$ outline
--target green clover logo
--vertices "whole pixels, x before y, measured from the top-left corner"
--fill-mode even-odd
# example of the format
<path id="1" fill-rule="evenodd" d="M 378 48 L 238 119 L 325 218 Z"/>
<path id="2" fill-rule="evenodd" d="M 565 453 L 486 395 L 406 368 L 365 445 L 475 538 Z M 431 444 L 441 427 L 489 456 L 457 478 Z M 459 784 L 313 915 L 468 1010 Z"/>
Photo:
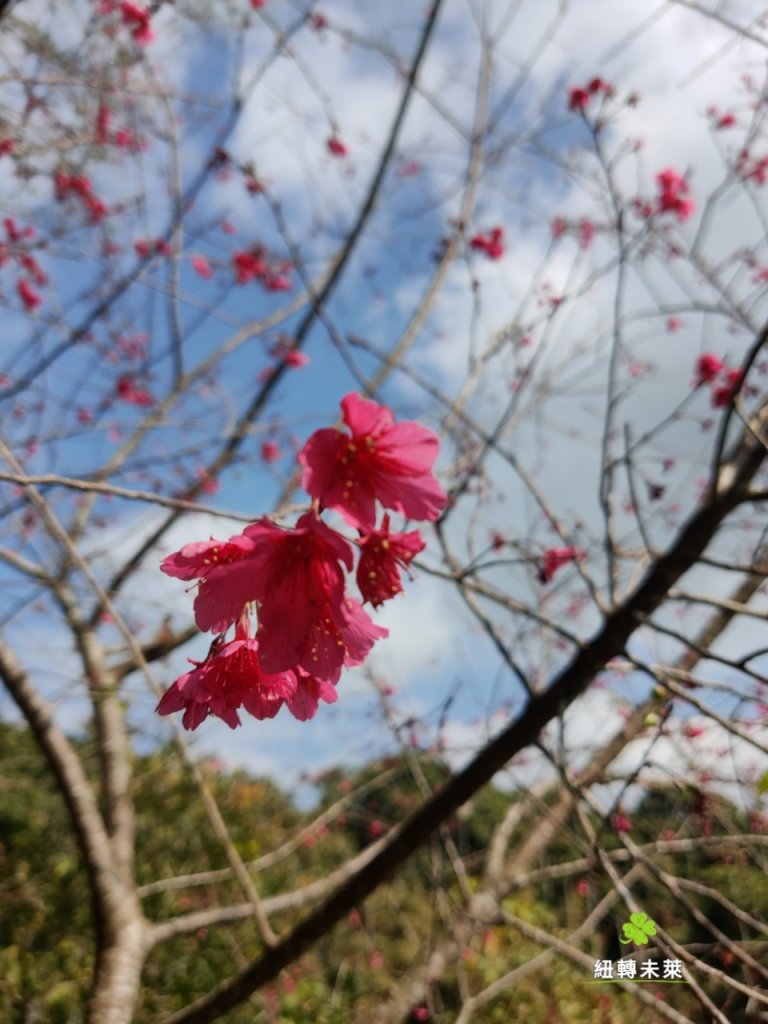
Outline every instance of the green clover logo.
<path id="1" fill-rule="evenodd" d="M 620 938 L 619 943 L 626 944 L 632 942 L 638 945 L 644 945 L 648 943 L 650 937 L 656 934 L 656 924 L 646 913 L 631 913 L 629 921 L 625 923 L 622 927 L 625 938 Z"/>

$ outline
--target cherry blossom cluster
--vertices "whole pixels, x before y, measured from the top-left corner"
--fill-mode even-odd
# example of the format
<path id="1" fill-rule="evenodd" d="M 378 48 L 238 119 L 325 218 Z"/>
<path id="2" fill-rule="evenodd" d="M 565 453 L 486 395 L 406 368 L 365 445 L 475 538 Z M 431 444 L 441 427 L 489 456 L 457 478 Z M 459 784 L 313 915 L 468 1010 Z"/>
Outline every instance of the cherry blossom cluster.
<path id="1" fill-rule="evenodd" d="M 568 92 L 568 106 L 571 111 L 576 112 L 584 112 L 592 99 L 592 98 L 602 94 L 608 97 L 613 95 L 614 91 L 611 85 L 601 78 L 595 77 L 584 87 L 575 86 L 570 88 Z"/>
<path id="2" fill-rule="evenodd" d="M 580 246 L 585 251 L 590 247 L 596 233 L 596 229 L 592 221 L 585 217 L 577 221 L 569 221 L 562 216 L 557 215 L 552 219 L 551 230 L 552 237 L 556 240 L 566 235 L 573 235 L 578 238 Z"/>
<path id="3" fill-rule="evenodd" d="M 128 28 L 133 39 L 139 46 L 146 46 L 155 38 L 151 25 L 151 10 L 129 0 L 98 0 L 98 10 L 99 14 L 106 17 L 116 13 L 120 14 L 122 24 Z"/>
<path id="4" fill-rule="evenodd" d="M 254 280 L 258 280 L 268 292 L 278 292 L 291 290 L 292 286 L 289 273 L 292 269 L 292 263 L 284 261 L 270 263 L 269 255 L 264 247 L 256 244 L 250 251 L 235 251 L 232 260 L 232 264 L 235 274 L 236 284 L 245 285 Z"/>
<path id="5" fill-rule="evenodd" d="M 681 222 L 688 220 L 695 208 L 695 202 L 689 195 L 689 187 L 685 178 L 673 169 L 667 168 L 657 174 L 656 181 L 659 188 L 659 194 L 657 198 L 656 213 L 674 213 Z"/>
<path id="6" fill-rule="evenodd" d="M 332 135 L 327 141 L 326 145 L 330 154 L 338 158 L 343 158 L 349 155 L 349 150 L 347 145 L 336 135 Z"/>
<path id="7" fill-rule="evenodd" d="M 689 186 L 684 176 L 671 168 L 667 168 L 656 174 L 656 182 L 659 190 L 657 196 L 652 200 L 636 197 L 632 201 L 632 208 L 637 216 L 648 219 L 669 213 L 674 214 L 680 222 L 686 221 L 696 209 L 695 200 L 689 195 Z"/>
<path id="8" fill-rule="evenodd" d="M 24 273 L 16 279 L 16 289 L 22 303 L 28 311 L 33 312 L 42 302 L 42 297 L 33 285 L 43 286 L 47 284 L 47 276 L 27 247 L 37 234 L 32 226 L 19 227 L 13 218 L 7 216 L 3 221 L 7 241 L 0 242 L 0 269 L 10 262 L 17 264 Z"/>
<path id="9" fill-rule="evenodd" d="M 714 408 L 723 408 L 728 405 L 741 386 L 743 378 L 743 371 L 738 367 L 728 367 L 722 359 L 713 353 L 705 353 L 698 357 L 696 365 L 696 375 L 693 383 L 696 388 L 706 385 L 710 386 L 711 403 Z M 744 389 L 746 394 L 751 395 L 756 392 L 750 387 Z"/>
<path id="10" fill-rule="evenodd" d="M 108 214 L 108 207 L 99 197 L 94 194 L 90 178 L 81 174 L 70 174 L 60 169 L 53 172 L 54 197 L 59 202 L 65 202 L 69 197 L 73 197 L 80 202 L 88 214 L 91 223 L 98 223 Z"/>
<path id="11" fill-rule="evenodd" d="M 736 165 L 736 171 L 743 180 L 753 182 L 759 186 L 765 185 L 768 180 L 768 154 L 762 156 L 758 158 L 753 157 L 748 149 L 745 148 L 740 151 Z"/>
<path id="12" fill-rule="evenodd" d="M 486 234 L 477 234 L 470 239 L 470 246 L 473 250 L 483 252 L 491 260 L 498 260 L 503 256 L 505 251 L 504 244 L 504 235 L 503 228 L 499 227 L 495 227 Z"/>
<path id="13" fill-rule="evenodd" d="M 313 500 L 310 507 L 291 528 L 279 527 L 265 517 L 228 539 L 188 544 L 163 560 L 161 570 L 171 577 L 198 581 L 193 613 L 199 629 L 216 634 L 206 657 L 174 682 L 157 705 L 160 715 L 183 711 L 182 725 L 192 730 L 212 714 L 234 727 L 240 724 L 240 708 L 258 719 L 272 718 L 284 704 L 298 720 L 312 718 L 320 701 L 334 702 L 342 668 L 362 664 L 376 641 L 389 633 L 372 621 L 362 605 L 367 602 L 375 608 L 403 591 L 401 572 L 425 546 L 419 531 L 391 532 L 388 512 L 377 522 L 378 506 L 417 520 L 436 520 L 448 501 L 432 470 L 440 446 L 435 433 L 410 421 L 395 423 L 390 409 L 351 392 L 340 404 L 347 432 L 333 428 L 318 429 L 299 452 L 303 487 Z M 358 534 L 352 541 L 321 519 L 325 509 L 334 510 Z M 355 577 L 361 601 L 348 594 L 346 577 L 353 572 L 357 548 Z M 226 634 L 234 626 L 234 637 L 227 641 Z"/>
<path id="14" fill-rule="evenodd" d="M 102 146 L 113 145 L 119 148 L 134 152 L 141 152 L 147 148 L 146 141 L 135 135 L 130 129 L 123 127 L 112 130 L 112 122 L 113 114 L 111 108 L 103 102 L 97 110 L 95 129 L 95 141 Z"/>
<path id="15" fill-rule="evenodd" d="M 564 566 L 583 558 L 585 554 L 583 550 L 575 546 L 567 546 L 550 548 L 544 551 L 538 575 L 539 582 L 545 584 L 550 583 L 558 570 Z"/>

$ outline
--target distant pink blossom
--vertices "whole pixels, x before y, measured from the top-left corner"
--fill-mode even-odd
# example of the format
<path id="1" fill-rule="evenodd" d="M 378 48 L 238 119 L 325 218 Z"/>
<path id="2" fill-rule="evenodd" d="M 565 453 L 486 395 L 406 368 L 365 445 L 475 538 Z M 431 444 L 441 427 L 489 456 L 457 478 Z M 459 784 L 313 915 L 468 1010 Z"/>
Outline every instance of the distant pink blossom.
<path id="1" fill-rule="evenodd" d="M 721 130 L 732 127 L 736 125 L 736 116 L 729 112 L 721 116 L 717 123 L 716 128 Z"/>
<path id="2" fill-rule="evenodd" d="M 656 181 L 660 191 L 657 200 L 657 212 L 662 213 L 670 212 L 675 213 L 681 222 L 687 220 L 695 209 L 695 201 L 688 196 L 689 187 L 685 178 L 672 168 L 666 168 L 657 174 Z"/>
<path id="3" fill-rule="evenodd" d="M 290 278 L 285 273 L 281 273 L 268 276 L 265 281 L 265 287 L 268 292 L 274 293 L 290 291 L 293 287 Z"/>
<path id="4" fill-rule="evenodd" d="M 349 151 L 347 146 L 338 136 L 334 135 L 327 140 L 327 149 L 333 156 L 341 158 L 346 157 Z"/>
<path id="5" fill-rule="evenodd" d="M 262 443 L 260 450 L 261 457 L 264 462 L 269 463 L 278 461 L 282 455 L 279 445 L 274 441 L 268 440 Z"/>
<path id="6" fill-rule="evenodd" d="M 283 363 L 287 366 L 297 369 L 302 368 L 309 364 L 310 360 L 309 356 L 304 352 L 297 349 L 291 349 L 284 354 L 283 359 Z"/>
<path id="7" fill-rule="evenodd" d="M 201 489 L 203 493 L 216 493 L 219 489 L 219 483 L 213 476 L 212 478 L 204 467 L 200 467 L 194 472 L 201 485 Z"/>
<path id="8" fill-rule="evenodd" d="M 716 408 L 722 408 L 730 404 L 736 394 L 739 390 L 743 380 L 743 373 L 741 369 L 737 367 L 726 371 L 723 383 L 712 390 L 711 397 L 712 405 Z"/>
<path id="9" fill-rule="evenodd" d="M 141 387 L 137 387 L 133 377 L 129 374 L 125 374 L 118 378 L 116 386 L 116 391 L 119 397 L 124 401 L 130 404 L 144 407 L 153 405 L 155 400 L 149 391 Z"/>
<path id="10" fill-rule="evenodd" d="M 574 112 L 584 112 L 590 100 L 591 96 L 590 92 L 586 89 L 581 87 L 571 87 L 568 92 L 568 108 Z"/>
<path id="11" fill-rule="evenodd" d="M 586 250 L 591 246 L 595 233 L 595 227 L 589 219 L 583 218 L 579 227 L 580 241 L 581 249 Z"/>
<path id="12" fill-rule="evenodd" d="M 544 553 L 539 573 L 539 581 L 544 584 L 549 583 L 560 568 L 574 561 L 583 557 L 583 551 L 574 545 L 547 549 Z"/>
<path id="13" fill-rule="evenodd" d="M 587 89 L 589 93 L 593 95 L 603 91 L 607 95 L 612 95 L 614 90 L 610 84 L 600 77 L 594 77 L 588 84 Z"/>
<path id="14" fill-rule="evenodd" d="M 553 238 L 558 239 L 564 235 L 568 226 L 566 221 L 561 215 L 556 215 L 552 220 L 550 230 Z"/>
<path id="15" fill-rule="evenodd" d="M 477 234 L 470 239 L 470 247 L 474 250 L 483 252 L 492 260 L 498 260 L 503 256 L 505 251 L 503 241 L 503 228 L 499 227 L 494 227 L 487 235 L 483 234 Z"/>
<path id="16" fill-rule="evenodd" d="M 698 387 L 711 382 L 719 375 L 724 368 L 724 362 L 717 356 L 713 353 L 704 353 L 698 357 L 696 364 L 696 374 L 693 386 Z"/>
<path id="17" fill-rule="evenodd" d="M 22 252 L 17 255 L 18 262 L 30 276 L 36 285 L 45 286 L 48 282 L 48 277 L 32 255 L 26 252 Z"/>
<path id="18" fill-rule="evenodd" d="M 29 281 L 22 277 L 18 279 L 16 286 L 19 296 L 23 304 L 28 311 L 32 312 L 38 308 L 42 302 L 42 296 L 37 292 Z"/>
<path id="19" fill-rule="evenodd" d="M 124 23 L 131 28 L 131 34 L 135 42 L 142 46 L 148 45 L 155 37 L 150 25 L 151 11 L 129 0 L 121 0 L 120 9 Z"/>
<path id="20" fill-rule="evenodd" d="M 194 271 L 203 279 L 208 279 L 212 277 L 213 273 L 212 267 L 205 257 L 198 255 L 190 258 L 190 263 Z"/>
<path id="21" fill-rule="evenodd" d="M 248 283 L 252 280 L 265 278 L 268 272 L 267 264 L 263 256 L 263 250 L 259 248 L 251 251 L 236 251 L 233 256 L 232 261 L 235 272 L 236 283 L 242 285 Z"/>
<path id="22" fill-rule="evenodd" d="M 109 128 L 111 117 L 111 111 L 108 105 L 102 103 L 99 107 L 97 113 L 95 135 L 97 144 L 104 145 L 108 140 Z"/>

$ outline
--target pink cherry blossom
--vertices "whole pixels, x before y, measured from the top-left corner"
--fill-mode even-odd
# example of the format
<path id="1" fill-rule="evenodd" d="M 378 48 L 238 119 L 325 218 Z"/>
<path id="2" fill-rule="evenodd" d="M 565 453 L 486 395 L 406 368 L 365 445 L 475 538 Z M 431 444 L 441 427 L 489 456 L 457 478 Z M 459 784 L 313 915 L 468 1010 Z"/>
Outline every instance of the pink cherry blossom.
<path id="1" fill-rule="evenodd" d="M 587 250 L 591 246 L 595 233 L 595 227 L 589 219 L 583 218 L 579 227 L 580 245 L 583 250 Z"/>
<path id="2" fill-rule="evenodd" d="M 245 535 L 254 542 L 254 552 L 248 559 L 255 599 L 259 600 L 259 637 L 265 669 L 274 672 L 298 666 L 314 677 L 336 683 L 342 666 L 361 664 L 377 639 L 388 635 L 388 631 L 375 625 L 357 602 L 345 596 L 343 566 L 352 569 L 352 548 L 346 540 L 328 527 L 313 513 L 305 513 L 293 529 L 281 529 L 266 519 L 245 529 Z"/>
<path id="3" fill-rule="evenodd" d="M 103 145 L 108 141 L 109 127 L 111 116 L 111 109 L 105 104 L 101 104 L 98 109 L 96 123 L 96 129 L 95 134 L 97 143 Z"/>
<path id="4" fill-rule="evenodd" d="M 666 168 L 657 174 L 656 179 L 658 185 L 662 192 L 667 192 L 673 194 L 687 191 L 688 187 L 685 178 L 678 172 L 671 168 Z"/>
<path id="5" fill-rule="evenodd" d="M 205 542 L 190 543 L 163 560 L 159 569 L 167 575 L 184 580 L 200 579 L 201 583 L 195 603 L 195 618 L 200 629 L 223 633 L 239 618 L 246 604 L 255 599 L 254 587 L 249 566 L 243 566 L 243 562 L 253 553 L 256 544 L 242 533 L 224 541 L 212 540 Z"/>
<path id="6" fill-rule="evenodd" d="M 704 353 L 697 359 L 696 366 L 696 376 L 694 382 L 694 387 L 699 387 L 707 383 L 714 381 L 724 368 L 724 363 L 719 357 L 712 353 Z"/>
<path id="7" fill-rule="evenodd" d="M 34 258 L 28 253 L 23 252 L 18 254 L 18 261 L 36 284 L 43 286 L 48 283 L 48 279 L 45 273 Z"/>
<path id="8" fill-rule="evenodd" d="M 736 116 L 732 113 L 728 112 L 720 116 L 715 125 L 716 130 L 726 129 L 736 125 Z"/>
<path id="9" fill-rule="evenodd" d="M 561 215 L 556 215 L 552 220 L 550 228 L 551 234 L 554 239 L 557 239 L 563 236 L 567 230 L 568 226 L 566 221 Z"/>
<path id="10" fill-rule="evenodd" d="M 89 215 L 91 223 L 98 223 L 106 216 L 109 211 L 107 204 L 96 196 L 90 195 L 84 198 L 84 203 Z"/>
<path id="11" fill-rule="evenodd" d="M 202 663 L 192 661 L 194 668 L 177 679 L 163 696 L 156 709 L 159 714 L 164 715 L 183 710 L 182 725 L 188 729 L 195 729 L 209 716 L 219 717 L 232 728 L 241 725 L 238 709 L 243 708 L 257 719 L 273 718 L 284 702 L 293 698 L 297 688 L 296 676 L 289 671 L 272 674 L 264 672 L 259 661 L 257 640 L 250 637 L 247 624 L 239 623 L 234 640 L 228 643 L 214 641 L 207 657 Z"/>
<path id="12" fill-rule="evenodd" d="M 481 234 L 477 234 L 470 239 L 470 247 L 474 250 L 483 252 L 492 260 L 498 260 L 504 255 L 503 232 L 503 228 L 499 227 L 494 227 L 487 235 Z"/>
<path id="13" fill-rule="evenodd" d="M 287 366 L 297 369 L 302 368 L 309 364 L 310 360 L 309 356 L 305 353 L 296 349 L 291 349 L 284 354 L 283 359 L 283 363 Z"/>
<path id="14" fill-rule="evenodd" d="M 611 816 L 611 826 L 617 833 L 630 832 L 632 827 L 631 822 L 623 813 L 617 812 Z"/>
<path id="15" fill-rule="evenodd" d="M 351 392 L 343 398 L 341 404 L 344 422 L 350 433 L 346 434 L 332 428 L 318 430 L 309 439 L 299 454 L 299 460 L 304 467 L 302 486 L 325 507 L 337 509 L 350 524 L 365 530 L 372 530 L 376 521 L 375 502 L 417 520 L 435 520 L 447 503 L 447 497 L 431 471 L 439 449 L 439 440 L 433 432 L 415 423 L 407 421 L 395 424 L 390 409 Z"/>
<path id="16" fill-rule="evenodd" d="M 358 586 L 364 601 L 369 601 L 375 608 L 403 591 L 399 568 L 407 568 L 414 557 L 425 548 L 425 544 L 419 532 L 397 533 L 389 533 L 390 516 L 385 513 L 381 528 L 370 532 L 360 543 L 361 552 L 356 575 Z"/>
<path id="17" fill-rule="evenodd" d="M 681 222 L 687 220 L 696 207 L 693 199 L 688 197 L 689 187 L 684 177 L 672 168 L 667 168 L 657 174 L 656 179 L 660 192 L 657 198 L 657 212 L 661 213 L 670 212 L 675 213 Z"/>
<path id="18" fill-rule="evenodd" d="M 737 367 L 726 371 L 724 381 L 719 387 L 713 389 L 711 395 L 711 401 L 714 408 L 722 408 L 730 404 L 740 387 L 743 379 L 743 374 L 741 369 Z"/>
<path id="19" fill-rule="evenodd" d="M 35 229 L 30 226 L 19 228 L 14 219 L 10 217 L 5 217 L 3 222 L 9 241 L 13 243 L 18 243 L 28 238 L 32 239 L 35 235 Z"/>
<path id="20" fill-rule="evenodd" d="M 32 312 L 38 308 L 42 302 L 42 297 L 33 287 L 29 281 L 22 277 L 18 279 L 16 287 L 20 298 L 26 309 Z"/>
<path id="21" fill-rule="evenodd" d="M 591 95 L 589 91 L 581 87 L 571 87 L 568 92 L 568 108 L 574 112 L 583 112 L 586 108 L 589 102 Z"/>
<path id="22" fill-rule="evenodd" d="M 332 155 L 341 158 L 346 157 L 349 151 L 347 146 L 338 136 L 334 135 L 327 140 L 327 149 Z"/>
<path id="23" fill-rule="evenodd" d="M 300 721 L 305 721 L 313 718 L 317 710 L 319 701 L 334 703 L 337 699 L 337 691 L 333 683 L 313 677 L 298 666 L 295 671 L 296 688 L 293 694 L 286 699 L 286 705 L 291 713 Z"/>
<path id="24" fill-rule="evenodd" d="M 544 584 L 549 583 L 560 568 L 582 557 L 584 552 L 576 546 L 566 546 L 547 549 L 544 553 L 539 574 L 539 581 Z"/>
<path id="25" fill-rule="evenodd" d="M 290 279 L 287 274 L 281 273 L 268 276 L 264 286 L 268 292 L 274 293 L 290 291 L 293 287 Z"/>
<path id="26" fill-rule="evenodd" d="M 215 478 L 210 475 L 204 467 L 200 467 L 194 472 L 199 482 L 200 480 L 201 489 L 203 493 L 216 493 L 219 489 L 219 483 Z"/>
<path id="27" fill-rule="evenodd" d="M 255 278 L 264 279 L 269 271 L 267 265 L 263 257 L 263 250 L 259 247 L 250 251 L 236 251 L 232 259 L 237 284 L 246 284 Z"/>
<path id="28" fill-rule="evenodd" d="M 137 386 L 133 377 L 129 374 L 125 374 L 118 378 L 116 385 L 116 391 L 119 397 L 125 402 L 139 406 L 150 406 L 154 404 L 155 399 L 148 390 Z"/>
<path id="29" fill-rule="evenodd" d="M 260 454 L 263 461 L 267 463 L 270 463 L 278 461 L 282 455 L 279 445 L 274 440 L 268 440 L 263 442 L 260 449 Z"/>
<path id="30" fill-rule="evenodd" d="M 120 9 L 124 24 L 130 26 L 133 39 L 141 46 L 147 46 L 155 37 L 150 25 L 151 11 L 138 5 L 130 0 L 121 0 Z"/>
<path id="31" fill-rule="evenodd" d="M 594 77 L 588 84 L 587 89 L 590 94 L 595 94 L 602 92 L 609 96 L 613 94 L 614 90 L 610 84 L 600 77 Z"/>
<path id="32" fill-rule="evenodd" d="M 206 279 L 211 278 L 213 271 L 210 264 L 206 258 L 200 255 L 191 257 L 190 262 L 193 269 L 201 278 Z"/>

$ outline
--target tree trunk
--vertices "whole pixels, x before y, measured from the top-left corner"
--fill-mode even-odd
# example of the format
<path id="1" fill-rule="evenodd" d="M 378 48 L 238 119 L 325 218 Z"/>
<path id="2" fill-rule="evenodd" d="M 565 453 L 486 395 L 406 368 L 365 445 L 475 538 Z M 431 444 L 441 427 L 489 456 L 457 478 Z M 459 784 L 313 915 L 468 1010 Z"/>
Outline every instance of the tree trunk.
<path id="1" fill-rule="evenodd" d="M 86 1024 L 129 1024 L 133 1018 L 139 992 L 141 972 L 146 954 L 145 928 L 140 915 L 130 910 L 122 916 L 117 928 L 110 928 L 109 939 L 102 945 L 97 954 L 92 990 Z"/>

